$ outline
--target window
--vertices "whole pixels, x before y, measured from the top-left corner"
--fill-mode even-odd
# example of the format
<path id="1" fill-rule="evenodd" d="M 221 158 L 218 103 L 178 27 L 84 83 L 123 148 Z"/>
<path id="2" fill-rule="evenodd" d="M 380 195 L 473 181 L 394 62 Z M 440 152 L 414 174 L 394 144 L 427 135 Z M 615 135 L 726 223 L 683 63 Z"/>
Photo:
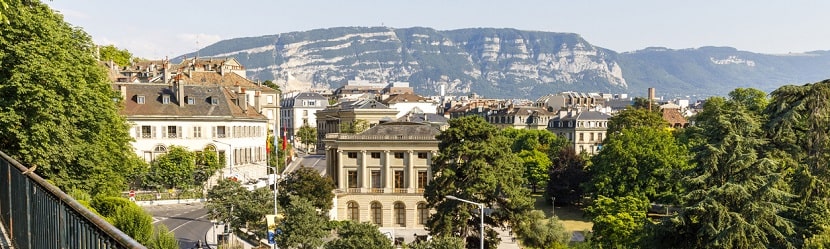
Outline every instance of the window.
<path id="1" fill-rule="evenodd" d="M 403 228 L 406 224 L 406 214 L 405 205 L 401 202 L 394 202 L 394 207 L 395 223 Z"/>
<path id="2" fill-rule="evenodd" d="M 372 170 L 371 172 L 372 188 L 382 188 L 381 181 L 381 171 L 379 170 Z"/>
<path id="3" fill-rule="evenodd" d="M 397 170 L 395 171 L 394 172 L 394 188 L 405 188 L 404 183 L 405 183 L 404 178 L 404 171 L 402 170 Z"/>
<path id="4" fill-rule="evenodd" d="M 176 138 L 180 137 L 178 132 L 179 130 L 177 126 L 167 126 L 166 131 L 167 129 L 167 137 L 170 138 Z"/>
<path id="5" fill-rule="evenodd" d="M 225 126 L 216 126 L 214 132 L 214 137 L 221 138 L 225 138 L 227 135 L 227 127 Z"/>
<path id="6" fill-rule="evenodd" d="M 419 159 L 427 159 L 428 155 L 428 153 L 426 152 L 418 152 L 418 154 L 417 154 Z"/>
<path id="7" fill-rule="evenodd" d="M 218 98 L 214 96 L 211 96 L 210 98 L 209 96 L 210 102 L 213 106 L 214 105 L 218 105 Z"/>
<path id="8" fill-rule="evenodd" d="M 307 117 L 308 115 L 308 110 L 303 110 L 302 117 Z"/>
<path id="9" fill-rule="evenodd" d="M 375 225 L 382 226 L 382 207 L 380 203 L 376 201 L 375 201 L 371 203 L 371 219 L 372 221 Z"/>
<path id="10" fill-rule="evenodd" d="M 311 100 L 313 101 L 308 101 L 307 104 L 307 106 L 316 106 L 316 101 Z"/>
<path id="11" fill-rule="evenodd" d="M 378 159 L 381 157 L 381 153 L 379 152 L 371 152 L 371 158 Z"/>
<path id="12" fill-rule="evenodd" d="M 272 95 L 268 95 L 267 94 L 266 99 L 267 104 L 273 104 L 274 100 L 274 96 Z"/>
<path id="13" fill-rule="evenodd" d="M 170 102 L 170 96 L 165 94 L 165 95 L 162 96 L 162 103 L 165 104 L 169 104 Z"/>
<path id="14" fill-rule="evenodd" d="M 601 142 L 603 139 L 603 133 L 599 132 L 601 133 L 598 133 L 598 140 Z"/>
<path id="15" fill-rule="evenodd" d="M 267 110 L 266 115 L 266 116 L 268 119 L 272 119 L 273 117 L 273 110 Z"/>
<path id="16" fill-rule="evenodd" d="M 349 171 L 348 172 L 347 178 L 348 188 L 358 188 L 358 176 L 357 171 L 353 170 Z"/>
<path id="17" fill-rule="evenodd" d="M 145 96 L 141 95 L 138 95 L 136 99 L 136 102 L 139 104 L 145 104 Z"/>
<path id="18" fill-rule="evenodd" d="M 593 132 L 591 132 L 590 135 L 590 140 L 588 141 L 594 141 L 595 137 Z"/>
<path id="19" fill-rule="evenodd" d="M 425 188 L 428 182 L 428 176 L 427 171 L 419 171 L 417 172 L 418 188 L 423 189 Z"/>
<path id="20" fill-rule="evenodd" d="M 195 138 L 199 138 L 203 137 L 201 135 L 201 128 L 200 126 L 196 126 L 194 127 L 193 128 L 193 137 Z"/>
<path id="21" fill-rule="evenodd" d="M 402 152 L 395 152 L 394 154 L 394 158 L 399 159 L 403 159 L 404 157 L 404 153 Z"/>
<path id="22" fill-rule="evenodd" d="M 584 133 L 579 133 L 579 139 L 580 143 L 582 141 L 584 141 Z"/>
<path id="23" fill-rule="evenodd" d="M 195 99 L 192 97 L 186 97 L 186 103 L 190 105 L 194 105 L 195 103 Z"/>
<path id="24" fill-rule="evenodd" d="M 152 128 L 151 126 L 141 126 L 141 137 L 144 138 L 149 138 L 153 137 Z"/>
<path id="25" fill-rule="evenodd" d="M 417 207 L 418 219 L 418 224 L 420 225 L 424 225 L 426 224 L 429 217 L 429 209 L 427 208 L 427 204 L 423 202 L 419 203 L 418 203 Z"/>
<path id="26" fill-rule="evenodd" d="M 350 201 L 347 205 L 348 211 L 347 213 L 348 217 L 346 217 L 350 220 L 355 221 L 359 221 L 359 208 L 358 204 L 354 201 Z"/>
<path id="27" fill-rule="evenodd" d="M 348 158 L 353 158 L 351 159 L 357 158 L 357 152 L 348 152 L 347 154 Z"/>

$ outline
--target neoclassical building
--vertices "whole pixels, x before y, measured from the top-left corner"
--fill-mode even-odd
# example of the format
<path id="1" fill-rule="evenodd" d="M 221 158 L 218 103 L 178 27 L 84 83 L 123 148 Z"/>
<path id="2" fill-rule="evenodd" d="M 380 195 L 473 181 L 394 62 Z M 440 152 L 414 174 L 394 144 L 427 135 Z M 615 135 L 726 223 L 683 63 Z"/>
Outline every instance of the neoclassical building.
<path id="1" fill-rule="evenodd" d="M 548 130 L 560 137 L 566 138 L 573 147 L 577 154 L 588 153 L 591 155 L 597 154 L 602 147 L 603 140 L 607 135 L 608 120 L 611 116 L 602 112 L 594 111 L 564 110 L 560 110 L 559 115 L 549 120 Z"/>
<path id="2" fill-rule="evenodd" d="M 351 134 L 331 133 L 327 134 L 324 142 L 327 161 L 327 175 L 333 178 L 336 185 L 336 197 L 331 215 L 336 220 L 354 220 L 362 222 L 370 222 L 382 228 L 423 228 L 430 214 L 423 192 L 426 186 L 432 178 L 430 167 L 433 154 L 437 153 L 439 141 L 435 137 L 440 131 L 433 126 L 425 123 L 401 122 L 390 122 L 377 125 L 359 134 Z"/>

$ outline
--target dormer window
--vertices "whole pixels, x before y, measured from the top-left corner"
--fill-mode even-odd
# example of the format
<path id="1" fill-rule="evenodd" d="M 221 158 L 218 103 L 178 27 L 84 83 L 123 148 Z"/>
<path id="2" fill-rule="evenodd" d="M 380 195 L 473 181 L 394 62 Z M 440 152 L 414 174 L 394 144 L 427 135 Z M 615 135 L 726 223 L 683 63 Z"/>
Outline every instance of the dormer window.
<path id="1" fill-rule="evenodd" d="M 186 97 L 186 103 L 190 105 L 194 105 L 195 103 L 195 99 L 192 97 Z"/>
<path id="2" fill-rule="evenodd" d="M 170 96 L 166 94 L 164 95 L 162 95 L 162 103 L 165 104 L 169 104 L 170 102 Z"/>
<path id="3" fill-rule="evenodd" d="M 138 95 L 136 98 L 136 102 L 139 104 L 144 104 L 145 102 L 145 96 L 141 95 Z"/>
<path id="4" fill-rule="evenodd" d="M 213 105 L 218 105 L 218 100 L 215 96 L 211 96 L 210 99 L 210 103 Z"/>

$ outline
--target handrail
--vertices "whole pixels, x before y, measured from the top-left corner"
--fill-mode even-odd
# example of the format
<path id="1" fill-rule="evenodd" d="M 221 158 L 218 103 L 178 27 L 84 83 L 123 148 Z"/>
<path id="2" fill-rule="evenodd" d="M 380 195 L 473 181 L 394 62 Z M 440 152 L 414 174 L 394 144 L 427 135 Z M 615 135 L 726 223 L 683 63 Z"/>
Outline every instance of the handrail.
<path id="1" fill-rule="evenodd" d="M 25 173 L 28 169 L 0 150 L 0 198 L 0 220 L 16 248 L 26 249 L 47 248 L 129 248 L 144 249 L 145 247 L 82 205 L 73 198 L 34 173 Z"/>

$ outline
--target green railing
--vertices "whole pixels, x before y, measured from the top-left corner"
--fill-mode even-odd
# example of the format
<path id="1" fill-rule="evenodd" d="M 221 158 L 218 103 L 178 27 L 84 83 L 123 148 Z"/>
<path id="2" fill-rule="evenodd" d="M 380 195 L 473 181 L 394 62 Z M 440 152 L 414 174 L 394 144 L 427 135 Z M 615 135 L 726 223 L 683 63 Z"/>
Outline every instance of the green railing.
<path id="1" fill-rule="evenodd" d="M 0 220 L 15 249 L 87 248 L 145 248 L 145 247 L 84 207 L 71 197 L 53 185 L 47 182 L 36 174 L 22 174 L 28 169 L 1 151 L 0 152 Z"/>

